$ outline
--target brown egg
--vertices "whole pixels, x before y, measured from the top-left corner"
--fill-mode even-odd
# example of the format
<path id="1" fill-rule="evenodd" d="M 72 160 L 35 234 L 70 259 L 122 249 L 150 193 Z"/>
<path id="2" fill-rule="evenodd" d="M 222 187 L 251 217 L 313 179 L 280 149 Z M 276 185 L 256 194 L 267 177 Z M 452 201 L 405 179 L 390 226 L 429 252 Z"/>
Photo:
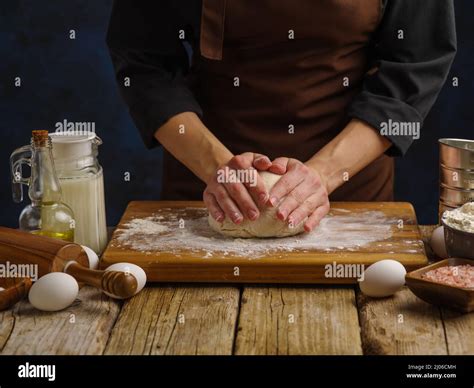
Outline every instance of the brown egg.
<path id="1" fill-rule="evenodd" d="M 433 251 L 436 255 L 437 257 L 442 258 L 444 259 L 448 257 L 448 256 L 445 243 L 444 231 L 444 227 L 440 226 L 433 231 L 430 241 L 430 245 Z"/>

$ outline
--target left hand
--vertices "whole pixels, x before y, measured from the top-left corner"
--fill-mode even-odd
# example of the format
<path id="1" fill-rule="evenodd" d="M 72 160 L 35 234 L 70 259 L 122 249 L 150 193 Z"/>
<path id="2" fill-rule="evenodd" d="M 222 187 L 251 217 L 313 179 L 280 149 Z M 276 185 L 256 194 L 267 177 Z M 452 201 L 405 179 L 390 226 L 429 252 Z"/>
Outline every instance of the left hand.
<path id="1" fill-rule="evenodd" d="M 269 195 L 269 202 L 271 206 L 278 206 L 277 217 L 283 221 L 288 221 L 289 224 L 295 226 L 299 224 L 307 218 L 303 228 L 308 232 L 318 225 L 321 220 L 329 211 L 330 207 L 326 182 L 323 176 L 315 169 L 307 166 L 299 160 L 285 157 L 280 157 L 273 161 L 269 171 L 278 174 L 283 175 L 270 192 Z"/>

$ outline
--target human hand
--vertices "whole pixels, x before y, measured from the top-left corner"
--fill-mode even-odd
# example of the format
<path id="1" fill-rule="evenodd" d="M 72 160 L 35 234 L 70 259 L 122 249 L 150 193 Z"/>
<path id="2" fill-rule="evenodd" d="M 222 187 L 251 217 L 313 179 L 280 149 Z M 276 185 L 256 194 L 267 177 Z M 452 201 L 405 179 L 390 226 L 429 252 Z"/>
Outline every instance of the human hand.
<path id="1" fill-rule="evenodd" d="M 315 169 L 308 166 L 296 159 L 284 157 L 274 159 L 268 171 L 283 175 L 270 192 L 269 205 L 278 207 L 277 216 L 280 220 L 285 221 L 294 226 L 299 225 L 305 218 L 304 228 L 308 232 L 318 225 L 321 220 L 329 211 L 330 207 L 326 182 L 323 176 Z"/>
<path id="2" fill-rule="evenodd" d="M 260 214 L 259 207 L 263 207 L 267 202 L 269 197 L 263 182 L 257 171 L 264 171 L 269 169 L 273 164 L 267 156 L 251 152 L 247 152 L 242 154 L 233 156 L 226 164 L 218 168 L 215 175 L 207 182 L 207 186 L 203 194 L 203 199 L 211 215 L 216 221 L 221 222 L 227 217 L 236 224 L 240 224 L 246 216 L 251 221 L 257 220 Z"/>

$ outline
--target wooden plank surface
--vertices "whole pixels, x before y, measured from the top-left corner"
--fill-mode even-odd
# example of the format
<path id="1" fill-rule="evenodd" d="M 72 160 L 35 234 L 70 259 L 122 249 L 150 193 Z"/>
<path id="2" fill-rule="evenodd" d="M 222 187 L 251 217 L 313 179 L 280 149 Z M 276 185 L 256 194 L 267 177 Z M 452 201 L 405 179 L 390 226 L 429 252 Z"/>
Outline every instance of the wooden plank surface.
<path id="1" fill-rule="evenodd" d="M 464 314 L 451 310 L 442 308 L 442 317 L 445 330 L 448 352 L 451 355 L 474 355 L 474 314 Z"/>
<path id="2" fill-rule="evenodd" d="M 398 202 L 376 203 L 347 202 L 333 203 L 331 213 L 334 219 L 352 219 L 347 223 L 349 231 L 360 223 L 369 212 L 377 212 L 384 220 L 368 221 L 366 236 L 380 228 L 387 228 L 389 237 L 350 249 L 335 247 L 330 249 L 318 247 L 318 240 L 311 248 L 286 250 L 282 248 L 290 241 L 286 239 L 276 239 L 275 250 L 257 257 L 252 253 L 256 244 L 267 244 L 268 240 L 251 239 L 239 242 L 247 245 L 249 254 L 237 255 L 229 250 L 229 244 L 235 243 L 234 239 L 225 238 L 212 233 L 205 222 L 201 221 L 198 227 L 190 227 L 192 233 L 179 238 L 181 232 L 178 223 L 178 218 L 183 221 L 184 229 L 189 222 L 203 219 L 202 202 L 156 201 L 136 201 L 130 203 L 102 258 L 101 266 L 105 267 L 113 263 L 127 261 L 140 265 L 147 273 L 150 281 L 174 282 L 294 283 L 354 283 L 357 279 L 350 277 L 326 278 L 325 273 L 325 266 L 330 263 L 345 264 L 361 264 L 368 265 L 383 258 L 391 258 L 401 261 L 409 270 L 419 267 L 427 262 L 414 211 L 410 204 Z M 154 234 L 153 241 L 145 234 L 139 234 L 126 241 L 120 241 L 120 236 L 129 228 L 128 223 L 133 220 L 146 218 L 152 216 L 156 216 L 155 225 L 166 225 L 162 238 L 159 233 Z M 152 249 L 135 249 L 131 240 L 148 242 L 157 245 Z M 212 241 L 212 249 L 193 248 L 192 241 Z M 174 247 L 165 246 L 171 237 L 176 243 Z M 163 244 L 156 244 L 156 238 L 163 239 Z"/>
<path id="3" fill-rule="evenodd" d="M 337 287 L 339 288 L 301 287 L 290 288 L 282 287 L 246 287 L 243 292 L 235 352 L 236 354 L 267 355 L 329 355 L 362 354 L 359 327 L 353 286 Z"/>
<path id="4" fill-rule="evenodd" d="M 474 354 L 474 314 L 461 314 L 432 306 L 418 299 L 406 288 L 393 298 L 373 299 L 355 293 L 352 286 L 273 287 L 261 286 L 248 286 L 243 289 L 241 301 L 239 287 L 218 285 L 208 286 L 186 284 L 178 286 L 147 287 L 136 297 L 123 303 L 109 298 L 92 288 L 84 287 L 80 292 L 81 303 L 76 303 L 64 311 L 56 313 L 43 313 L 36 310 L 24 300 L 11 309 L 0 313 L 0 354 L 176 354 L 298 354 L 361 354 L 363 349 L 365 354 Z M 420 227 L 424 241 L 428 241 L 433 227 Z M 70 322 L 73 313 L 75 322 Z M 430 249 L 427 254 L 432 258 Z"/>
<path id="5" fill-rule="evenodd" d="M 424 302 L 417 298 L 408 288 L 404 288 L 392 297 L 380 299 L 367 297 L 360 293 L 358 295 L 359 320 L 361 326 L 362 346 L 365 354 L 374 355 L 439 355 L 448 353 L 443 324 L 439 308 Z"/>
<path id="6" fill-rule="evenodd" d="M 231 355 L 232 351 L 239 306 L 240 292 L 236 287 L 201 286 L 197 287 L 192 286 L 170 287 L 148 287 L 135 297 L 126 302 L 112 333 L 105 354 L 186 355 Z"/>
<path id="7" fill-rule="evenodd" d="M 374 299 L 364 296 L 358 291 L 358 299 L 359 317 L 361 328 L 362 344 L 365 354 L 448 354 L 448 349 L 440 309 L 426 303 L 419 299 L 405 287 L 392 298 Z M 434 255 L 429 245 L 429 240 L 435 226 L 420 226 L 420 231 L 429 260 L 435 260 Z"/>
<path id="8" fill-rule="evenodd" d="M 111 330 L 120 310 L 120 303 L 106 296 L 101 292 L 94 288 L 86 286 L 81 289 L 77 300 L 71 307 L 59 312 L 41 312 L 35 309 L 25 300 L 18 303 L 11 309 L 0 313 L 0 346 L 3 342 L 0 354 L 33 355 L 47 355 L 51 354 L 62 355 L 97 355 L 103 353 Z M 5 335 L 10 329 L 10 334 L 5 344 Z"/>
<path id="9" fill-rule="evenodd" d="M 0 354 L 11 337 L 15 323 L 15 319 L 12 308 L 11 308 L 0 313 Z M 14 341 L 14 338 L 11 338 L 12 342 Z"/>

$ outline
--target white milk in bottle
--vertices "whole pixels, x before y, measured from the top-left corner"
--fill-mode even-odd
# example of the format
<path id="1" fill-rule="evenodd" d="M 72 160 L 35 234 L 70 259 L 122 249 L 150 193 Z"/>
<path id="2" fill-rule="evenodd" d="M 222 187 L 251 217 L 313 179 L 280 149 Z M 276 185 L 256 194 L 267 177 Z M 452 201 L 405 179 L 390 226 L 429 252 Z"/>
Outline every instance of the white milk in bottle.
<path id="1" fill-rule="evenodd" d="M 107 243 L 107 236 L 103 174 L 103 170 L 98 161 L 98 146 L 103 143 L 94 132 L 85 132 L 81 134 L 74 132 L 59 132 L 51 135 L 54 160 L 62 191 L 62 201 L 72 208 L 75 216 L 74 242 L 90 247 L 98 254 L 103 251 Z"/>

